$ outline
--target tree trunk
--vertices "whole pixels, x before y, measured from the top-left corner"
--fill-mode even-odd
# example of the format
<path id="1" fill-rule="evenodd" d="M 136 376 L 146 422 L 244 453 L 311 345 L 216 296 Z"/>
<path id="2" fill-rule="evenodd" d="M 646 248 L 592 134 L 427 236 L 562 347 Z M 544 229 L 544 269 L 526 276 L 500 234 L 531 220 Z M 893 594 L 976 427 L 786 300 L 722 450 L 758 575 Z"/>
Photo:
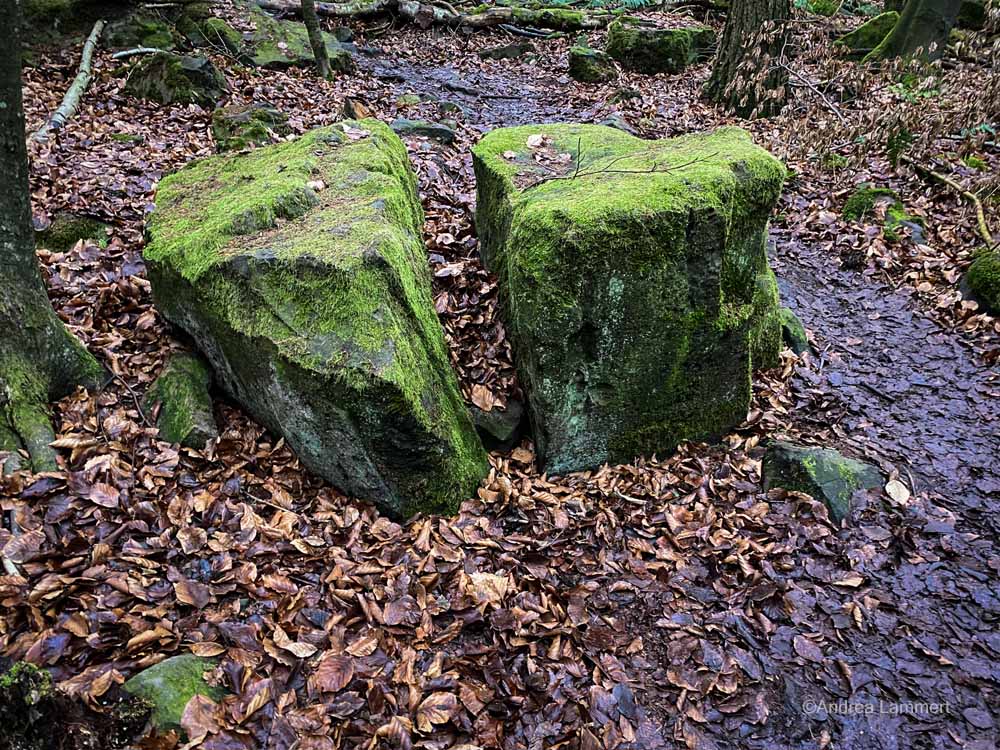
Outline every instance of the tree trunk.
<path id="1" fill-rule="evenodd" d="M 307 30 L 309 39 L 313 52 L 318 75 L 323 78 L 329 78 L 331 71 L 328 53 L 323 33 L 316 10 L 315 0 L 301 0 L 301 12 L 304 24 Z"/>
<path id="2" fill-rule="evenodd" d="M 791 16 L 791 0 L 741 0 L 731 4 L 719 49 L 710 78 L 703 91 L 706 97 L 733 110 L 742 117 L 764 116 L 776 113 L 784 104 L 788 71 L 778 65 L 787 36 L 787 23 Z"/>
<path id="3" fill-rule="evenodd" d="M 901 57 L 919 56 L 928 59 L 936 59 L 942 55 L 952 28 L 955 23 L 961 4 L 961 0 L 909 0 L 903 9 L 899 20 L 883 41 L 865 58 L 864 62 Z"/>
<path id="4" fill-rule="evenodd" d="M 57 317 L 48 299 L 35 254 L 28 176 L 28 166 L 21 84 L 20 0 L 0 0 L 0 14 L 6 20 L 0 32 L 0 46 L 8 51 L 0 56 L 0 328 L 4 332 L 0 339 L 0 451 L 26 447 L 36 470 L 56 468 L 54 451 L 49 447 L 53 433 L 49 422 L 47 405 L 50 400 L 64 396 L 78 384 L 95 385 L 101 380 L 102 368 Z"/>

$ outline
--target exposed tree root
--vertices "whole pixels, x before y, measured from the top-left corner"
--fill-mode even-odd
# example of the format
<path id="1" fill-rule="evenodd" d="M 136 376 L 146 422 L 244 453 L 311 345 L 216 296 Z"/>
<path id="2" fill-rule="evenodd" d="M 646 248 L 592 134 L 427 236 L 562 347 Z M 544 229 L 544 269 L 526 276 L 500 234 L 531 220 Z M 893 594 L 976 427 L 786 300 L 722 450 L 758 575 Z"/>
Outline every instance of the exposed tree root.
<path id="1" fill-rule="evenodd" d="M 343 3 L 315 2 L 317 15 L 335 18 L 367 18 L 392 13 L 414 22 L 423 28 L 439 25 L 477 29 L 493 27 L 506 24 L 549 29 L 560 31 L 573 31 L 604 28 L 617 16 L 612 13 L 589 13 L 559 8 L 535 9 L 501 7 L 489 9 L 480 13 L 464 14 L 444 2 L 437 4 L 420 2 L 416 0 L 354 0 Z M 292 0 L 260 0 L 259 6 L 267 10 L 298 15 L 301 11 L 299 3 Z"/>
<path id="2" fill-rule="evenodd" d="M 980 235 L 989 247 L 993 247 L 996 243 L 986 220 L 984 208 L 978 197 L 973 193 L 965 189 L 961 185 L 945 175 L 921 165 L 909 156 L 903 155 L 900 160 L 911 166 L 924 177 L 948 186 L 955 191 L 974 207 L 977 218 L 977 228 Z"/>
<path id="3" fill-rule="evenodd" d="M 102 19 L 96 22 L 84 45 L 81 61 L 78 72 L 73 82 L 67 91 L 60 105 L 46 123 L 34 134 L 33 139 L 38 142 L 45 142 L 50 131 L 63 127 L 75 114 L 82 97 L 88 86 L 92 76 L 92 65 L 93 55 L 106 22 Z"/>

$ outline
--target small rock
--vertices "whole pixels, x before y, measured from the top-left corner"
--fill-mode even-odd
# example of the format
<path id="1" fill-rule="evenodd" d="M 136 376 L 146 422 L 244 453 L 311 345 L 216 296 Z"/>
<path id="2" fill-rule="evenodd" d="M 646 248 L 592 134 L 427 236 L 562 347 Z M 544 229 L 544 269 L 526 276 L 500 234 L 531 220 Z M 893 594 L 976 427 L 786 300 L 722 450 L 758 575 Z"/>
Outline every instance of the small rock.
<path id="1" fill-rule="evenodd" d="M 895 25 L 899 18 L 899 13 L 895 11 L 888 11 L 870 19 L 853 31 L 838 38 L 835 43 L 836 46 L 846 51 L 847 56 L 856 59 L 862 58 L 878 46 L 885 38 Z"/>
<path id="2" fill-rule="evenodd" d="M 412 106 L 420 104 L 422 101 L 421 95 L 414 93 L 405 93 L 396 98 L 396 102 L 398 106 Z"/>
<path id="3" fill-rule="evenodd" d="M 995 314 L 1000 313 L 1000 252 L 983 247 L 978 251 L 972 264 L 969 268 L 964 279 L 964 285 L 967 286 L 972 296 L 983 304 L 986 309 Z"/>
<path id="4" fill-rule="evenodd" d="M 611 127 L 635 135 L 636 133 L 635 129 L 631 127 L 625 118 L 619 113 L 616 112 L 609 115 L 596 124 Z"/>
<path id="5" fill-rule="evenodd" d="M 481 59 L 502 60 L 520 58 L 535 51 L 534 46 L 529 42 L 516 42 L 511 44 L 481 50 L 478 54 Z"/>
<path id="6" fill-rule="evenodd" d="M 850 515 L 852 494 L 858 490 L 880 487 L 882 483 L 881 473 L 876 467 L 847 457 L 832 449 L 803 446 L 777 440 L 768 447 L 763 463 L 764 491 L 777 487 L 808 494 L 826 505 L 833 520 L 839 523 Z"/>
<path id="7" fill-rule="evenodd" d="M 488 412 L 474 405 L 471 408 L 475 427 L 487 449 L 492 450 L 507 450 L 517 444 L 524 432 L 525 422 L 525 412 L 524 405 L 518 400 L 509 400 L 505 409 L 494 408 Z"/>
<path id="8" fill-rule="evenodd" d="M 615 79 L 617 72 L 613 60 L 607 53 L 579 45 L 571 47 L 569 54 L 569 75 L 577 81 L 592 83 L 605 82 Z"/>
<path id="9" fill-rule="evenodd" d="M 267 103 L 254 103 L 249 105 L 233 105 L 216 110 L 212 117 L 212 132 L 218 151 L 241 150 L 251 145 L 265 145 L 271 143 L 273 135 L 286 135 L 291 132 L 287 123 L 288 119 L 286 114 Z"/>
<path id="10" fill-rule="evenodd" d="M 146 410 L 152 413 L 159 404 L 159 412 L 156 423 L 162 440 L 203 451 L 208 441 L 218 437 L 209 390 L 212 380 L 211 372 L 205 363 L 194 354 L 178 354 L 171 357 L 148 391 L 145 402 Z"/>
<path id="11" fill-rule="evenodd" d="M 184 654 L 169 658 L 140 672 L 125 683 L 123 687 L 128 694 L 148 701 L 153 707 L 151 721 L 159 731 L 180 730 L 180 722 L 188 702 L 197 694 L 218 702 L 225 694 L 225 689 L 209 684 L 204 675 L 215 668 L 216 661 L 189 654 Z"/>
<path id="12" fill-rule="evenodd" d="M 291 67 L 306 67 L 314 65 L 314 58 L 305 25 L 297 21 L 279 20 L 259 10 L 253 10 L 250 19 L 255 22 L 257 28 L 251 37 L 249 45 L 250 49 L 249 60 L 254 66 L 270 69 L 283 69 Z M 324 33 L 331 69 L 340 73 L 353 73 L 356 68 L 353 57 L 349 49 L 332 35 Z"/>
<path id="13" fill-rule="evenodd" d="M 365 102 L 358 98 L 349 96 L 345 98 L 343 108 L 343 114 L 345 119 L 362 120 L 373 116 L 373 112 Z"/>
<path id="14" fill-rule="evenodd" d="M 782 332 L 782 338 L 785 344 L 797 355 L 801 354 L 811 349 L 805 329 L 803 325 L 795 313 L 787 307 L 783 307 L 779 312 Z"/>
<path id="15" fill-rule="evenodd" d="M 391 124 L 391 129 L 401 136 L 417 136 L 429 138 L 447 144 L 454 143 L 456 136 L 454 129 L 443 124 L 420 120 L 411 120 L 404 118 L 397 118 Z"/>
<path id="16" fill-rule="evenodd" d="M 130 68 L 124 90 L 131 95 L 165 104 L 178 103 L 195 103 L 211 109 L 229 90 L 229 85 L 224 75 L 205 57 L 183 56 L 164 52 L 146 56 Z"/>
<path id="17" fill-rule="evenodd" d="M 69 250 L 81 239 L 90 240 L 103 247 L 107 240 L 108 225 L 96 219 L 67 212 L 59 212 L 54 215 L 50 223 L 43 227 L 36 227 L 36 244 L 54 252 L 65 252 Z"/>

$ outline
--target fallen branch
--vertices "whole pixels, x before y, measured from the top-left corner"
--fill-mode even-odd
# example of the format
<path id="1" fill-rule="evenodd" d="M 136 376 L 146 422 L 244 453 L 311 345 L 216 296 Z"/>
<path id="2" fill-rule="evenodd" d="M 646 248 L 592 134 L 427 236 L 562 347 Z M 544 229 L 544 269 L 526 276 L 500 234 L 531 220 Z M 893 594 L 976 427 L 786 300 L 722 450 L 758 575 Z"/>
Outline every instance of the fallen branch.
<path id="1" fill-rule="evenodd" d="M 92 77 L 92 66 L 93 56 L 105 24 L 104 19 L 96 21 L 90 34 L 84 44 L 81 61 L 76 77 L 66 93 L 60 105 L 55 112 L 49 119 L 33 136 L 34 141 L 42 143 L 47 141 L 49 132 L 63 127 L 75 114 L 83 94 L 86 90 Z"/>
<path id="2" fill-rule="evenodd" d="M 909 165 L 926 178 L 934 180 L 951 188 L 958 193 L 974 207 L 977 218 L 977 228 L 980 235 L 991 248 L 995 243 L 986 220 L 984 208 L 978 197 L 947 176 L 928 168 L 906 155 L 901 155 L 900 160 Z"/>
<path id="3" fill-rule="evenodd" d="M 113 54 L 112 57 L 113 60 L 119 60 L 138 55 L 157 53 L 165 51 L 159 48 L 145 47 L 137 47 L 129 49 L 122 50 Z"/>
<path id="4" fill-rule="evenodd" d="M 581 11 L 568 11 L 562 8 L 534 9 L 503 7 L 491 8 L 483 12 L 469 14 L 457 12 L 451 5 L 429 3 L 418 0 L 354 0 L 344 3 L 316 2 L 317 15 L 334 18 L 368 18 L 390 13 L 395 13 L 425 28 L 434 25 L 441 25 L 471 28 L 488 28 L 503 25 L 516 25 L 567 31 L 605 28 L 617 15 L 613 13 L 585 13 Z M 300 14 L 299 3 L 292 0 L 260 0 L 257 5 L 266 10 L 290 14 Z"/>

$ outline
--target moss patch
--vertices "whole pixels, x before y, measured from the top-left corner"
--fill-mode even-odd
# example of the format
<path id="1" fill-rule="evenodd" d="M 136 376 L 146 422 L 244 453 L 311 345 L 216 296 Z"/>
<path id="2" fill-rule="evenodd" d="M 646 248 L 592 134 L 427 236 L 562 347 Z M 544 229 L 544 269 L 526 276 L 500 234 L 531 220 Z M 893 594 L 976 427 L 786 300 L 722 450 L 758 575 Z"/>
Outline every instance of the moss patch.
<path id="1" fill-rule="evenodd" d="M 229 86 L 223 74 L 206 58 L 175 55 L 171 53 L 158 53 L 145 56 L 132 66 L 128 73 L 125 89 L 127 94 L 165 104 L 178 103 L 192 103 L 211 108 L 228 92 Z"/>
<path id="2" fill-rule="evenodd" d="M 569 74 L 573 79 L 583 82 L 606 82 L 614 79 L 617 74 L 612 58 L 606 53 L 576 44 L 569 51 Z"/>
<path id="3" fill-rule="evenodd" d="M 304 24 L 295 21 L 279 20 L 261 11 L 254 9 L 251 13 L 251 20 L 257 27 L 249 42 L 250 51 L 249 60 L 255 66 L 264 68 L 279 69 L 296 66 L 301 67 L 314 65 L 315 61 Z M 353 73 L 356 68 L 351 52 L 332 35 L 324 32 L 331 69 L 336 72 Z"/>
<path id="4" fill-rule="evenodd" d="M 252 145 L 258 146 L 269 144 L 275 136 L 287 135 L 292 131 L 287 123 L 288 119 L 287 115 L 268 104 L 256 103 L 250 105 L 236 105 L 220 108 L 212 114 L 212 132 L 218 151 L 242 150 Z"/>
<path id="5" fill-rule="evenodd" d="M 146 408 L 152 411 L 157 404 L 160 408 L 157 425 L 162 439 L 196 449 L 202 450 L 208 441 L 218 436 L 209 391 L 211 383 L 211 373 L 206 365 L 196 356 L 188 354 L 173 355 L 147 393 Z"/>
<path id="6" fill-rule="evenodd" d="M 194 163 L 161 181 L 145 254 L 155 298 L 166 317 L 190 332 L 212 364 L 220 384 L 267 426 L 284 435 L 306 465 L 348 493 L 378 502 L 384 510 L 404 516 L 415 511 L 454 511 L 486 472 L 485 456 L 457 387 L 431 297 L 428 268 L 421 240 L 422 214 L 404 144 L 382 123 L 366 119 L 315 130 L 298 139 L 234 156 L 219 156 Z"/>
<path id="7" fill-rule="evenodd" d="M 858 222 L 875 218 L 877 213 L 876 208 L 880 203 L 886 204 L 883 226 L 883 234 L 888 241 L 897 242 L 902 239 L 901 229 L 909 229 L 916 242 L 923 242 L 924 221 L 920 218 L 908 213 L 895 191 L 866 184 L 859 187 L 846 201 L 842 213 L 845 220 Z"/>
<path id="8" fill-rule="evenodd" d="M 473 150 L 478 192 L 477 227 L 485 263 L 499 275 L 508 332 L 514 342 L 522 384 L 526 387 L 536 441 L 548 471 L 558 473 L 672 449 L 680 440 L 716 437 L 744 418 L 749 401 L 752 351 L 772 363 L 780 347 L 776 288 L 766 260 L 766 224 L 784 179 L 784 167 L 737 128 L 663 141 L 644 141 L 612 128 L 578 125 L 537 125 L 492 131 Z"/>
<path id="9" fill-rule="evenodd" d="M 108 225 L 94 218 L 62 212 L 54 215 L 50 224 L 46 229 L 36 232 L 35 238 L 37 245 L 54 252 L 65 252 L 69 250 L 80 240 L 90 240 L 103 247 L 107 242 L 107 233 Z"/>
<path id="10" fill-rule="evenodd" d="M 966 280 L 969 287 L 978 300 L 991 312 L 995 314 L 1000 313 L 1000 252 L 985 250 L 979 252 L 973 263 L 967 271 Z"/>
<path id="11" fill-rule="evenodd" d="M 644 74 L 677 73 L 689 65 L 710 56 L 715 40 L 715 33 L 710 27 L 696 26 L 673 29 L 661 29 L 647 25 L 641 20 L 626 16 L 615 21 L 608 29 L 606 52 L 626 69 Z"/>
<path id="12" fill-rule="evenodd" d="M 895 25 L 899 18 L 899 13 L 895 11 L 888 11 L 869 20 L 853 31 L 840 37 L 835 43 L 839 47 L 845 49 L 851 58 L 861 58 L 876 48 L 885 38 Z"/>
<path id="13" fill-rule="evenodd" d="M 222 688 L 209 684 L 205 678 L 205 673 L 215 669 L 216 661 L 187 654 L 183 654 L 166 659 L 142 671 L 127 681 L 124 686 L 125 692 L 149 702 L 153 708 L 151 719 L 156 728 L 163 731 L 180 729 L 180 720 L 189 701 L 197 694 L 218 702 L 226 694 Z"/>

